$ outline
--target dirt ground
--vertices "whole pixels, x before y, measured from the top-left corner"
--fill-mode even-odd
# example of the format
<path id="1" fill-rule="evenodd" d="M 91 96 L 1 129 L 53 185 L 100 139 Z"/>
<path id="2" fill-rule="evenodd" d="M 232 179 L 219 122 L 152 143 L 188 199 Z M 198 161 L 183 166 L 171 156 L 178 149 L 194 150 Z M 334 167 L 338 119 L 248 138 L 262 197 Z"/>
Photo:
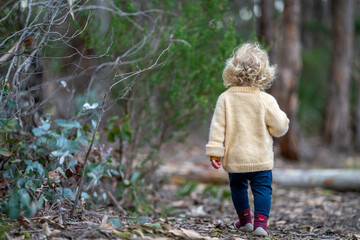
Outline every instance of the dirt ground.
<path id="1" fill-rule="evenodd" d="M 102 208 L 90 210 L 80 206 L 78 213 L 75 218 L 69 218 L 70 205 L 63 204 L 58 208 L 54 208 L 52 213 L 47 212 L 41 213 L 35 218 L 29 219 L 22 219 L 7 226 L 4 234 L 0 239 L 49 239 L 53 240 L 72 239 L 221 239 L 360 239 L 360 192 L 342 192 L 316 188 L 307 189 L 293 188 L 284 188 L 275 184 L 273 185 L 272 206 L 268 226 L 270 236 L 266 238 L 255 238 L 249 233 L 242 233 L 235 230 L 233 224 L 236 220 L 236 215 L 230 196 L 229 188 L 226 184 L 218 185 L 212 183 L 188 181 L 186 177 L 190 169 L 199 171 L 207 171 L 210 179 L 220 177 L 224 180 L 227 176 L 225 171 L 212 169 L 207 158 L 204 154 L 204 146 L 207 140 L 200 134 L 196 134 L 182 143 L 174 143 L 164 146 L 161 156 L 164 162 L 158 173 L 160 177 L 168 176 L 152 203 L 154 210 L 150 215 L 125 216 L 117 211 L 114 206 L 103 206 Z M 311 153 L 313 157 L 298 163 L 289 163 L 277 157 L 274 167 L 281 168 L 299 168 L 304 169 L 325 167 L 330 168 L 359 168 L 360 164 L 359 157 L 351 156 L 334 155 L 322 147 L 318 140 L 310 140 L 312 147 L 306 151 Z M 182 178 L 173 177 L 174 171 L 182 174 Z M 195 171 L 191 174 L 202 176 L 200 172 Z M 0 224 L 0 234 L 5 226 Z M 322 150 L 315 151 L 314 146 Z"/>
<path id="2" fill-rule="evenodd" d="M 285 189 L 274 186 L 271 214 L 268 225 L 268 229 L 271 235 L 266 238 L 257 238 L 248 233 L 242 233 L 235 230 L 233 226 L 236 216 L 229 194 L 227 186 L 212 186 L 216 191 L 227 193 L 224 199 L 205 194 L 207 185 L 201 184 L 195 186 L 186 196 L 178 196 L 184 187 L 172 184 L 166 184 L 159 196 L 158 201 L 162 203 L 153 215 L 132 217 L 119 214 L 114 208 L 110 206 L 100 209 L 79 211 L 79 215 L 74 218 L 69 218 L 67 208 L 57 209 L 57 214 L 45 215 L 30 219 L 24 219 L 13 224 L 10 231 L 6 234 L 6 239 L 50 239 L 54 240 L 73 239 L 214 239 L 336 239 L 360 239 L 360 211 L 359 206 L 360 192 L 336 192 L 320 189 Z"/>
<path id="3" fill-rule="evenodd" d="M 271 233 L 270 239 L 360 239 L 360 191 L 354 192 L 340 192 L 317 188 L 306 189 L 296 188 L 283 188 L 273 184 L 272 208 L 268 226 Z M 204 212 L 202 218 L 185 218 L 178 226 L 189 226 L 205 235 L 218 236 L 222 239 L 229 239 L 233 237 L 240 237 L 246 239 L 255 239 L 249 234 L 242 234 L 235 231 L 231 225 L 237 218 L 230 198 L 221 201 L 193 196 L 193 202 L 187 204 L 193 207 L 189 210 L 200 209 Z M 188 176 L 187 169 L 191 169 L 193 175 L 197 171 L 208 171 L 207 176 L 211 175 L 210 179 L 215 176 L 225 179 L 227 175 L 225 171 L 212 169 L 207 158 L 204 153 L 204 147 L 206 143 L 206 132 L 202 129 L 182 143 L 172 144 L 163 151 L 163 157 L 169 166 L 174 163 L 177 174 L 181 171 L 183 176 Z M 276 146 L 275 150 L 276 156 L 275 163 L 275 168 L 296 169 L 353 168 L 360 168 L 360 157 L 356 155 L 335 154 L 322 145 L 321 140 L 315 138 L 306 140 L 302 145 L 305 153 L 301 162 L 290 162 L 280 158 Z M 179 166 L 179 162 L 184 161 L 183 166 Z M 201 223 L 195 225 L 196 221 Z M 228 186 L 223 187 L 229 190 Z"/>
<path id="4" fill-rule="evenodd" d="M 269 219 L 268 228 L 271 234 L 269 239 L 360 239 L 360 210 L 359 205 L 360 193 L 354 192 L 336 192 L 320 189 L 285 189 L 274 186 L 274 191 L 272 201 L 271 215 Z M 236 214 L 230 198 L 220 201 L 217 199 L 202 198 L 194 192 L 191 197 L 179 198 L 186 207 L 180 209 L 184 212 L 178 211 L 178 215 L 184 218 L 180 220 L 173 219 L 173 224 L 176 226 L 193 229 L 206 236 L 218 237 L 222 239 L 230 239 L 238 237 L 245 239 L 256 239 L 251 234 L 241 233 L 235 230 L 232 225 L 236 219 Z M 178 201 L 173 205 L 179 205 Z"/>

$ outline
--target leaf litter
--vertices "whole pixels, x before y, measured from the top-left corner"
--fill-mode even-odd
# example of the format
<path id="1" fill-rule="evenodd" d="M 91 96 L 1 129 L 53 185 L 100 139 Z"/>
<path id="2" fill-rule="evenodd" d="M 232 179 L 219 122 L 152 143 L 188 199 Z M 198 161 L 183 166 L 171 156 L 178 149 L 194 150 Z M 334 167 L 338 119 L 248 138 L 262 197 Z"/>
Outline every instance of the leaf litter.
<path id="1" fill-rule="evenodd" d="M 86 200 L 83 200 L 78 207 L 75 215 L 72 219 L 69 214 L 73 202 L 66 198 L 60 199 L 54 204 L 50 206 L 48 202 L 44 202 L 44 208 L 39 211 L 35 217 L 30 218 L 22 217 L 15 221 L 7 220 L 4 215 L 0 217 L 6 221 L 0 223 L 1 228 L 3 223 L 9 229 L 5 234 L 5 239 L 90 239 L 94 238 L 101 239 L 229 239 L 237 240 L 246 239 L 260 239 L 254 237 L 249 233 L 242 233 L 235 230 L 233 224 L 236 220 L 236 214 L 231 201 L 231 197 L 228 185 L 218 185 L 213 183 L 203 184 L 196 182 L 187 182 L 179 178 L 169 178 L 173 180 L 163 185 L 151 204 L 156 206 L 151 214 L 135 217 L 129 212 L 119 211 L 119 206 L 98 206 L 94 209 L 86 209 Z M 341 192 L 326 190 L 318 188 L 307 189 L 293 188 L 283 188 L 273 184 L 272 206 L 268 226 L 271 235 L 267 239 L 360 239 L 360 192 Z M 64 173 L 57 170 L 49 171 L 49 182 L 57 186 L 65 174 L 68 178 L 73 176 L 75 183 L 78 179 L 79 171 L 70 169 Z M 7 188 L 6 179 L 0 179 L 0 193 Z M 180 169 L 177 164 L 176 169 Z M 250 193 L 250 202 L 252 198 Z"/>
<path id="2" fill-rule="evenodd" d="M 256 239 L 249 233 L 242 233 L 235 230 L 233 226 L 236 216 L 230 198 L 222 199 L 211 197 L 203 192 L 205 186 L 198 184 L 187 196 L 179 196 L 177 192 L 181 187 L 174 188 L 172 183 L 164 186 L 159 199 L 165 205 L 155 211 L 152 216 L 136 217 L 124 216 L 111 206 L 93 211 L 80 206 L 74 219 L 69 217 L 70 204 L 64 204 L 52 209 L 39 211 L 37 217 L 29 218 L 22 217 L 16 222 L 9 222 L 10 229 L 5 236 L 6 239 L 27 239 L 86 239 L 90 238 L 107 239 L 236 239 Z M 267 239 L 360 239 L 360 211 L 359 206 L 360 192 L 337 192 L 320 189 L 288 189 L 280 188 L 275 185 L 273 195 L 272 207 L 268 227 L 271 234 Z M 165 209 L 169 212 L 165 215 L 161 212 Z M 177 189 L 177 191 L 168 191 L 168 189 Z M 226 185 L 218 188 L 227 188 Z"/>

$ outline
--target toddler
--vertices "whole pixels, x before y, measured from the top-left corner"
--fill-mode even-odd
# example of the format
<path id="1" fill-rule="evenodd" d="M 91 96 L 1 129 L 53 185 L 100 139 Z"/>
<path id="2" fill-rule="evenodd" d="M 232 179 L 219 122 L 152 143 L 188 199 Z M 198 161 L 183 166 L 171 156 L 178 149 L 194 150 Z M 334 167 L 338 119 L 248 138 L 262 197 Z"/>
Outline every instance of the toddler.
<path id="1" fill-rule="evenodd" d="M 274 161 L 273 146 L 273 137 L 282 137 L 288 130 L 289 121 L 286 115 L 279 107 L 276 99 L 262 90 L 269 88 L 274 78 L 276 66 L 270 65 L 268 55 L 258 44 L 245 43 L 235 53 L 232 58 L 228 59 L 223 74 L 224 86 L 230 88 L 219 96 L 211 123 L 209 141 L 206 147 L 206 153 L 210 158 L 212 166 L 216 169 L 220 169 L 222 157 L 223 167 L 229 174 L 231 192 L 233 203 L 239 219 L 235 224 L 235 228 L 242 231 L 252 232 L 258 236 L 268 236 L 267 221 L 270 211 L 272 188 L 272 170 Z M 248 197 L 248 180 L 254 197 L 254 226 L 252 220 Z"/>

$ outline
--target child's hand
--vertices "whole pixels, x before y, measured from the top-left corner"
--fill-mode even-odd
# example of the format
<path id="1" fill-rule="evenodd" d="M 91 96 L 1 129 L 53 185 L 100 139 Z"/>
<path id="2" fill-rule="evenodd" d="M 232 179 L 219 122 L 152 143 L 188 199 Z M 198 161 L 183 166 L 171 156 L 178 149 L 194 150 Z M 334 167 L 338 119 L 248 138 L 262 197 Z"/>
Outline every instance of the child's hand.
<path id="1" fill-rule="evenodd" d="M 221 166 L 221 157 L 219 157 L 211 156 L 210 158 L 211 164 L 215 169 L 219 169 Z"/>

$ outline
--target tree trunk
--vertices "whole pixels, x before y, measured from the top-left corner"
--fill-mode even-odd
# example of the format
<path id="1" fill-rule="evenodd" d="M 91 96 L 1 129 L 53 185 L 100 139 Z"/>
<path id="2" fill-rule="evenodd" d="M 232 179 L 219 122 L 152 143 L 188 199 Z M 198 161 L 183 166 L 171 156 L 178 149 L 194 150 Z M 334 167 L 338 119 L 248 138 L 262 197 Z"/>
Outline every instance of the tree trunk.
<path id="1" fill-rule="evenodd" d="M 360 48 L 356 49 L 356 56 L 354 60 L 355 61 L 354 68 L 358 70 L 353 72 L 354 76 L 353 74 L 354 83 L 356 90 L 355 94 L 356 98 L 356 103 L 354 113 L 355 117 L 354 115 L 355 120 L 353 124 L 353 126 L 355 130 L 355 135 L 354 140 L 355 150 L 360 153 L 360 56 Z"/>
<path id="2" fill-rule="evenodd" d="M 283 34 L 279 59 L 279 78 L 277 82 L 275 81 L 277 93 L 276 96 L 278 98 L 280 107 L 286 112 L 290 121 L 289 132 L 279 140 L 281 153 L 285 158 L 293 160 L 299 160 L 300 147 L 299 142 L 298 106 L 297 87 L 299 75 L 302 67 L 301 58 L 301 46 L 299 29 L 300 23 L 300 4 L 299 0 L 285 0 L 284 3 L 285 3 L 282 23 Z"/>
<path id="3" fill-rule="evenodd" d="M 260 6 L 261 8 L 261 13 L 259 31 L 259 39 L 260 41 L 265 43 L 267 47 L 270 47 L 268 52 L 269 54 L 271 64 L 276 62 L 275 49 L 274 32 L 275 30 L 273 22 L 274 10 L 274 1 L 272 0 L 261 0 Z"/>
<path id="4" fill-rule="evenodd" d="M 324 136 L 325 140 L 333 149 L 340 150 L 346 150 L 349 148 L 351 136 L 350 135 L 350 84 L 353 44 L 353 35 L 354 21 L 353 17 L 354 13 L 354 1 L 352 0 L 345 1 L 339 0 L 332 0 L 333 29 L 332 60 L 331 64 L 329 84 L 327 89 L 324 122 Z"/>
<path id="5" fill-rule="evenodd" d="M 304 48 L 308 48 L 312 47 L 315 39 L 314 38 L 313 30 L 309 29 L 309 24 L 316 19 L 314 19 L 314 0 L 302 0 L 301 3 L 301 9 L 302 13 L 301 18 L 301 33 L 302 47 Z M 319 13 L 322 11 L 318 11 L 317 13 L 316 11 L 316 15 L 320 15 Z"/>

